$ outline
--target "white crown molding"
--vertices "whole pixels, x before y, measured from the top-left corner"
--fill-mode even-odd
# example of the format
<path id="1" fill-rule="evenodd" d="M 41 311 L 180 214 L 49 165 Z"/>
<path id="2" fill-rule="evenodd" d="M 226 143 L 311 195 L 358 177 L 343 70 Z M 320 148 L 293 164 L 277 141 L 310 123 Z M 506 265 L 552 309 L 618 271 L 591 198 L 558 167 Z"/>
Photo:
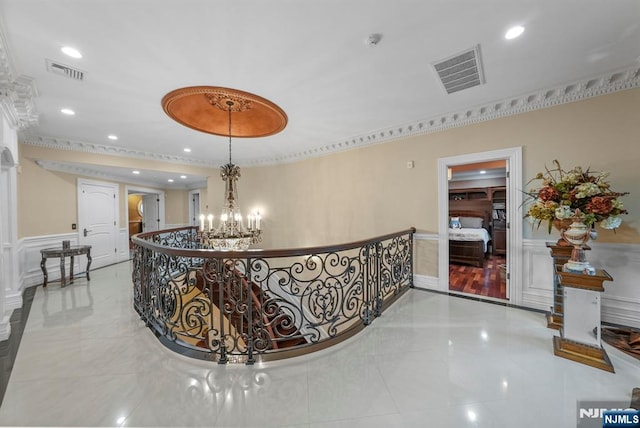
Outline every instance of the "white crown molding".
<path id="1" fill-rule="evenodd" d="M 185 187 L 176 186 L 167 186 L 166 183 L 152 180 L 147 180 L 131 176 L 123 177 L 116 174 L 109 173 L 102 171 L 98 171 L 88 166 L 45 160 L 36 160 L 36 164 L 47 170 L 72 174 L 74 175 L 98 178 L 109 181 L 122 182 L 131 184 L 157 188 L 182 189 Z M 206 180 L 203 181 L 191 183 L 188 188 L 198 189 L 206 186 Z"/>
<path id="2" fill-rule="evenodd" d="M 19 134 L 21 143 L 52 149 L 76 151 L 98 154 L 163 161 L 164 162 L 195 165 L 198 166 L 218 168 L 221 163 L 216 163 L 202 159 L 194 159 L 157 153 L 134 150 L 121 147 L 78 141 L 35 135 L 29 130 L 22 130 Z"/>
<path id="3" fill-rule="evenodd" d="M 239 159 L 236 163 L 240 166 L 257 166 L 290 163 L 343 151 L 415 136 L 434 133 L 487 121 L 537 110 L 640 87 L 640 67 L 637 63 L 624 69 L 609 72 L 595 77 L 588 78 L 522 95 L 496 101 L 464 110 L 388 128 L 353 137 L 345 140 L 282 156 L 245 160 Z M 124 148 L 35 135 L 27 130 L 22 130 L 20 134 L 22 143 L 50 148 L 156 160 L 209 167 L 217 167 L 218 163 L 203 160 L 132 150 Z"/>
<path id="4" fill-rule="evenodd" d="M 37 91 L 34 80 L 26 76 L 16 76 L 7 46 L 6 40 L 0 27 L 0 108 L 5 114 L 11 126 L 16 129 L 22 129 L 38 124 L 38 115 L 36 109 L 34 100 L 37 95 Z"/>
<path id="5" fill-rule="evenodd" d="M 632 66 L 601 75 L 522 95 L 496 101 L 476 107 L 431 118 L 420 120 L 354 137 L 343 141 L 329 144 L 300 152 L 274 158 L 264 158 L 245 162 L 247 166 L 252 166 L 294 162 L 337 152 L 419 135 L 429 134 L 500 118 L 524 113 L 621 91 L 640 87 L 640 67 L 637 63 Z"/>

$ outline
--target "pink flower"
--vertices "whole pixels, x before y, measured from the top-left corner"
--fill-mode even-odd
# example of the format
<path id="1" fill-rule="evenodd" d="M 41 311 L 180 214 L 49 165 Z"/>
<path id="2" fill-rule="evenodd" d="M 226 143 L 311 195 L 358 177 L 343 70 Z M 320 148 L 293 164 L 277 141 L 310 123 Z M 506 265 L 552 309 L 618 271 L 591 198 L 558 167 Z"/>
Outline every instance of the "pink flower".
<path id="1" fill-rule="evenodd" d="M 606 215 L 612 212 L 613 206 L 611 197 L 603 196 L 593 196 L 586 206 L 587 211 L 596 214 Z"/>
<path id="2" fill-rule="evenodd" d="M 548 201 L 558 200 L 560 196 L 559 192 L 557 190 L 550 186 L 546 186 L 541 188 L 538 192 L 538 198 L 545 202 Z"/>

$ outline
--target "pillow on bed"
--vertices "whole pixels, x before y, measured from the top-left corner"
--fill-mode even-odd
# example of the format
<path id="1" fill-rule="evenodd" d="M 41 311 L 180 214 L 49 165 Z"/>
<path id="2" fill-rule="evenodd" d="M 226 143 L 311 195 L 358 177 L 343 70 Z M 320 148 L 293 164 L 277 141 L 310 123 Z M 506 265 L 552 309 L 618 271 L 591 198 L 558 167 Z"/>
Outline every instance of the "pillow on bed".
<path id="1" fill-rule="evenodd" d="M 472 228 L 476 229 L 478 228 L 482 228 L 483 223 L 483 219 L 478 217 L 460 217 L 459 220 L 462 228 Z"/>
<path id="2" fill-rule="evenodd" d="M 461 228 L 462 226 L 460 221 L 460 217 L 451 217 L 450 220 L 450 228 L 457 229 Z"/>

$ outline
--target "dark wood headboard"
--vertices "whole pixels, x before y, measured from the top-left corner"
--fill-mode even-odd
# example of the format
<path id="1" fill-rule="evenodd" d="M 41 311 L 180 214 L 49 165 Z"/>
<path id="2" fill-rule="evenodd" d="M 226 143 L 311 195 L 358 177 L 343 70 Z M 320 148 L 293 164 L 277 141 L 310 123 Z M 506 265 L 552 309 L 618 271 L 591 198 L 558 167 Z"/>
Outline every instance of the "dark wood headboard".
<path id="1" fill-rule="evenodd" d="M 490 226 L 491 215 L 491 211 L 487 212 L 488 211 L 464 210 L 457 210 L 449 209 L 449 217 L 478 217 L 483 219 L 483 227 L 488 230 Z"/>

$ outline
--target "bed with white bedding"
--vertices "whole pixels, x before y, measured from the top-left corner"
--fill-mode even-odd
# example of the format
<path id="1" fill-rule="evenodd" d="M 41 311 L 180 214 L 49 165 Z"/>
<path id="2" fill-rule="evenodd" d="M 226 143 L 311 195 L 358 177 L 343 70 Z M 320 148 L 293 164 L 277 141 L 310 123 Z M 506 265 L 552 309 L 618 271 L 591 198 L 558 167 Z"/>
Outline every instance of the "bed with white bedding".
<path id="1" fill-rule="evenodd" d="M 491 239 L 489 232 L 485 226 L 488 225 L 488 213 L 483 212 L 465 211 L 450 211 L 450 226 L 455 226 L 449 228 L 449 255 L 450 263 L 459 264 L 469 264 L 479 267 L 483 267 L 486 254 L 489 248 L 489 243 Z"/>

